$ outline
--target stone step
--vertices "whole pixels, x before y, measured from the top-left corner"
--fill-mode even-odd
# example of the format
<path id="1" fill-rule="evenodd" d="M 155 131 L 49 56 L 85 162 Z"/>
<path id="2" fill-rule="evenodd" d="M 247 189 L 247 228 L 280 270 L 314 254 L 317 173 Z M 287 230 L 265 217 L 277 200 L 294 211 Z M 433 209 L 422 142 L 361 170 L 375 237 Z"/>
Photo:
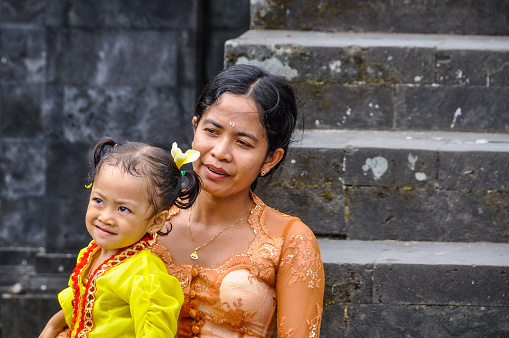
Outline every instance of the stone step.
<path id="1" fill-rule="evenodd" d="M 0 247 L 0 266 L 6 266 L 23 265 L 21 266 L 34 265 L 35 263 L 35 257 L 45 249 L 41 248 L 27 247 Z"/>
<path id="2" fill-rule="evenodd" d="M 60 308 L 56 294 L 49 295 L 39 294 L 12 295 L 8 294 L 3 294 L 0 300 L 0 338 L 13 338 L 38 337 L 47 322 Z"/>
<path id="3" fill-rule="evenodd" d="M 467 329 L 472 338 L 482 332 L 502 336 L 509 332 L 507 326 L 501 324 L 501 319 L 509 319 L 509 281 L 506 277 L 509 272 L 509 244 L 491 243 L 460 243 L 334 240 L 318 238 L 325 269 L 326 283 L 324 302 L 324 314 L 321 337 L 349 337 L 371 336 L 377 332 L 386 332 L 388 336 L 401 336 L 401 332 L 411 332 L 413 336 L 444 336 L 445 331 L 455 336 L 460 336 L 459 331 Z M 27 336 L 35 336 L 58 308 L 56 294 L 64 287 L 62 278 L 56 274 L 35 274 L 37 280 L 56 287 L 20 295 L 4 294 L 0 303 L 0 327 L 5 337 L 13 337 L 22 332 Z M 6 325 L 14 318 L 13 323 L 27 322 L 32 324 L 26 327 Z"/>
<path id="4" fill-rule="evenodd" d="M 406 0 L 351 1 L 310 1 L 306 0 L 274 1 L 255 1 L 251 0 L 251 26 L 258 29 L 313 30 L 321 31 L 388 32 L 423 33 L 456 34 L 509 35 L 509 2 L 504 0 L 485 0 L 481 1 L 473 0 L 462 1 L 458 0 L 446 1 L 437 0 L 414 2 Z"/>
<path id="5" fill-rule="evenodd" d="M 235 39 L 227 41 L 225 45 L 225 61 L 227 66 L 237 63 L 250 63 L 259 65 L 274 73 L 283 75 L 295 84 L 302 105 L 301 110 L 305 126 L 322 129 L 421 130 L 482 132 L 509 132 L 509 114 L 505 114 L 509 107 L 509 37 L 479 36 L 460 36 L 382 33 L 335 33 L 264 30 L 251 30 Z"/>
<path id="6" fill-rule="evenodd" d="M 321 333 L 323 337 L 486 337 L 504 337 L 509 335 L 509 328 L 506 324 L 509 319 L 509 244 L 485 243 L 458 243 L 334 240 L 318 239 L 325 269 L 326 283 L 324 302 L 324 314 Z"/>
<path id="7" fill-rule="evenodd" d="M 302 140 L 291 147 L 286 161 L 280 174 L 264 188 L 262 182 L 256 192 L 266 203 L 283 212 L 298 216 L 318 235 L 361 240 L 399 240 L 476 242 L 480 241 L 509 243 L 509 134 L 441 132 L 406 132 L 342 130 L 310 130 L 299 134 Z"/>
<path id="8" fill-rule="evenodd" d="M 41 273 L 66 273 L 69 275 L 73 270 L 76 264 L 77 254 L 53 253 L 41 253 L 36 256 L 36 260 L 35 264 L 36 272 Z"/>

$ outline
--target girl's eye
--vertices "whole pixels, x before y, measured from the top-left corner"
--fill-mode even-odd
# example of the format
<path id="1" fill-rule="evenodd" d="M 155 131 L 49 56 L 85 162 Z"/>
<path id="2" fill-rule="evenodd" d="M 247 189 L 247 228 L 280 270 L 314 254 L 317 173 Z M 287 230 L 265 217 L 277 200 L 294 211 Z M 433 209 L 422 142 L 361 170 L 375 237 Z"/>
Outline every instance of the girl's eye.
<path id="1" fill-rule="evenodd" d="M 128 213 L 131 211 L 127 208 L 122 206 L 120 208 L 119 206 L 119 211 L 123 213 Z"/>
<path id="2" fill-rule="evenodd" d="M 103 199 L 97 198 L 93 198 L 93 201 L 95 201 L 95 203 L 103 205 L 101 204 L 103 204 L 105 203 L 101 200 Z"/>

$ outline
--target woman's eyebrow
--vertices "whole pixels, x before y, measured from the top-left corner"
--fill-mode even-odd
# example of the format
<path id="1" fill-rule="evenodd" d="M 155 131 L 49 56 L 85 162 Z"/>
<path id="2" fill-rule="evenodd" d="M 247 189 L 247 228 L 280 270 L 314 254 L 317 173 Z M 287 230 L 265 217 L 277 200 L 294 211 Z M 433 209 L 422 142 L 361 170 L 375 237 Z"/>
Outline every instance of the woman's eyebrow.
<path id="1" fill-rule="evenodd" d="M 259 139 L 254 135 L 250 133 L 242 132 L 237 132 L 237 135 L 249 138 L 253 140 L 254 142 L 258 143 L 259 141 Z"/>
<path id="2" fill-rule="evenodd" d="M 249 138 L 253 140 L 254 142 L 258 143 L 259 141 L 259 140 L 254 134 L 246 132 L 240 131 L 236 133 L 237 135 Z M 223 130 L 224 128 L 224 126 L 216 121 L 212 119 L 204 119 L 202 122 L 211 124 L 218 128 Z"/>
<path id="3" fill-rule="evenodd" d="M 204 119 L 203 121 L 204 123 L 208 123 L 213 125 L 218 128 L 223 129 L 225 128 L 220 124 L 214 120 L 210 119 Z"/>

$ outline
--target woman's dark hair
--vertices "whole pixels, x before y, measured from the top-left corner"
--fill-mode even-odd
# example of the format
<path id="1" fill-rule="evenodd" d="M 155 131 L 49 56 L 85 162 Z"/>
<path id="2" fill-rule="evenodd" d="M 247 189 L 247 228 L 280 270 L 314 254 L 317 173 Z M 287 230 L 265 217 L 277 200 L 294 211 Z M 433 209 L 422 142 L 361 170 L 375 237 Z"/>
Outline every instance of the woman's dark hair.
<path id="1" fill-rule="evenodd" d="M 148 144 L 129 141 L 117 144 L 112 138 L 104 137 L 94 146 L 92 163 L 94 167 L 88 178 L 92 184 L 95 177 L 104 164 L 113 166 L 136 177 L 140 177 L 147 180 L 150 187 L 147 192 L 149 197 L 149 202 L 154 210 L 152 216 L 175 205 L 182 209 L 191 208 L 200 190 L 200 183 L 199 176 L 192 170 L 185 171 L 184 175 L 177 167 L 170 152 Z"/>
<path id="2" fill-rule="evenodd" d="M 195 124 L 196 128 L 206 110 L 215 103 L 222 94 L 228 92 L 233 94 L 246 95 L 252 97 L 258 105 L 260 116 L 260 121 L 266 132 L 268 143 L 267 157 L 272 155 L 276 149 L 281 148 L 285 151 L 283 157 L 265 177 L 271 177 L 276 169 L 281 165 L 287 154 L 289 145 L 292 139 L 292 134 L 295 128 L 297 119 L 297 98 L 291 85 L 282 77 L 271 74 L 259 67 L 253 65 L 237 64 L 222 71 L 212 79 L 202 91 L 196 105 L 194 115 L 198 118 Z M 257 186 L 257 178 L 251 186 L 252 191 Z"/>

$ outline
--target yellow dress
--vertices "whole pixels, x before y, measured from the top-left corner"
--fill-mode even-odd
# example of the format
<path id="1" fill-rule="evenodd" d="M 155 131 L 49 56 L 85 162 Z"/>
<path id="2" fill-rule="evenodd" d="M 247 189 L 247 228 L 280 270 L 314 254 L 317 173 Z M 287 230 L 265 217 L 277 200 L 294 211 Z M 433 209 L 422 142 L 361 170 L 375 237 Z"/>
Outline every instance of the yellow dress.
<path id="1" fill-rule="evenodd" d="M 77 264 L 70 278 L 69 287 L 59 293 L 58 298 L 64 312 L 66 321 L 71 330 L 68 337 L 106 337 L 110 338 L 121 337 L 173 337 L 176 332 L 178 316 L 183 302 L 183 294 L 178 280 L 168 274 L 161 260 L 150 252 L 151 246 L 147 238 L 123 250 L 106 261 L 94 271 L 85 286 L 83 279 L 83 273 L 90 266 L 92 258 L 99 248 L 93 240 L 87 248 L 82 249 L 78 257 Z"/>
<path id="2" fill-rule="evenodd" d="M 171 251 L 157 241 L 151 250 L 162 259 L 170 274 L 176 277 L 182 286 L 185 297 L 184 304 L 180 313 L 177 337 L 244 337 L 274 337 L 276 326 L 278 338 L 301 337 L 319 337 L 324 289 L 324 275 L 323 266 L 316 238 L 310 229 L 297 218 L 283 214 L 265 205 L 259 198 L 252 193 L 251 197 L 256 205 L 248 219 L 255 236 L 247 252 L 234 255 L 218 268 L 174 264 Z M 171 211 L 173 216 L 180 211 L 174 207 Z"/>

